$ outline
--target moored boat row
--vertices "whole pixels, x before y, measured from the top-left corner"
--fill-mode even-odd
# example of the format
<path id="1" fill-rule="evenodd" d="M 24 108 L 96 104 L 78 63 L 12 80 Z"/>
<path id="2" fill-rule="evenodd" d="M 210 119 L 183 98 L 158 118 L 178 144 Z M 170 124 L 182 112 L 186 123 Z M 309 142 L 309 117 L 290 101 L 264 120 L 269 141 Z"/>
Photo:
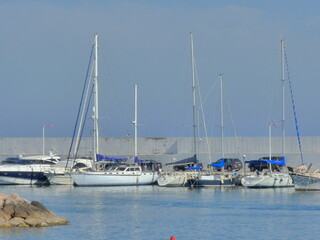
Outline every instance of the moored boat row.
<path id="1" fill-rule="evenodd" d="M 297 190 L 320 190 L 320 173 L 300 172 L 285 172 L 284 151 L 281 157 L 271 156 L 271 122 L 269 126 L 270 148 L 270 156 L 249 162 L 261 164 L 257 170 L 253 165 L 249 168 L 254 174 L 241 173 L 242 163 L 238 158 L 224 158 L 223 127 L 222 75 L 220 73 L 221 97 L 221 152 L 222 158 L 203 169 L 202 163 L 197 158 L 196 114 L 195 96 L 197 83 L 195 77 L 196 67 L 193 51 L 193 40 L 191 32 L 192 67 L 193 126 L 194 140 L 193 148 L 194 156 L 179 163 L 173 163 L 174 171 L 167 172 L 161 171 L 161 164 L 150 160 L 139 160 L 137 149 L 137 85 L 135 85 L 135 118 L 132 122 L 135 127 L 135 148 L 133 165 L 124 161 L 110 160 L 106 157 L 99 154 L 98 101 L 98 36 L 95 35 L 92 56 L 94 75 L 92 79 L 86 82 L 83 92 L 93 96 L 93 128 L 92 132 L 93 138 L 93 150 L 90 158 L 79 158 L 77 153 L 84 124 L 82 120 L 87 118 L 87 110 L 89 106 L 80 106 L 83 115 L 78 116 L 75 128 L 78 128 L 78 135 L 72 137 L 77 139 L 74 146 L 72 140 L 67 163 L 60 162 L 60 157 L 54 156 L 44 156 L 17 158 L 9 158 L 0 165 L 0 184 L 73 184 L 77 186 L 120 186 L 157 184 L 164 187 L 181 187 L 185 186 L 198 187 L 232 187 L 241 185 L 250 188 L 266 188 L 289 187 L 295 186 Z M 84 95 L 80 103 L 89 103 Z M 283 138 L 284 136 L 284 125 L 285 119 L 282 119 Z M 282 53 L 282 59 L 284 59 L 283 53 L 283 41 L 281 41 Z M 268 166 L 267 169 L 262 169 L 261 165 Z M 272 169 L 275 165 L 279 169 Z M 282 81 L 284 88 L 284 75 Z M 74 152 L 70 154 L 73 146 Z M 80 123 L 78 127 L 78 118 Z M 180 169 L 182 163 L 183 169 Z M 72 162 L 71 166 L 67 165 Z"/>
<path id="2" fill-rule="evenodd" d="M 270 171 L 266 169 L 245 174 L 244 171 L 238 171 L 224 172 L 203 170 L 171 171 L 161 171 L 161 164 L 152 162 L 137 163 L 133 165 L 127 164 L 112 163 L 108 162 L 107 168 L 96 171 L 88 171 L 84 168 L 75 167 L 70 170 L 61 171 L 62 167 L 57 167 L 60 162 L 60 157 L 51 153 L 51 155 L 43 156 L 34 156 L 14 158 L 8 158 L 1 162 L 0 169 L 0 185 L 16 185 L 71 184 L 78 186 L 120 186 L 157 184 L 161 187 L 229 187 L 242 186 L 250 188 L 267 188 L 294 187 L 298 191 L 316 191 L 320 190 L 320 174 L 319 170 L 313 171 L 310 167 L 302 166 L 291 168 L 289 172 L 277 171 Z M 80 166 L 78 161 L 74 166 Z M 94 179 L 100 179 L 98 182 Z"/>

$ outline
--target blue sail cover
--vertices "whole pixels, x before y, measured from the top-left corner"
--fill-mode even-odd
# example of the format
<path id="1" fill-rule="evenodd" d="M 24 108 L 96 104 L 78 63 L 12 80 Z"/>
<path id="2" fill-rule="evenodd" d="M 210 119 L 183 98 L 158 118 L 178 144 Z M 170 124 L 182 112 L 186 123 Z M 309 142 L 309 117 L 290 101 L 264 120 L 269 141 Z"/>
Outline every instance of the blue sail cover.
<path id="1" fill-rule="evenodd" d="M 125 161 L 129 159 L 128 157 L 112 157 L 106 156 L 99 154 L 98 155 L 97 153 L 96 158 L 98 162 L 101 161 L 105 160 L 119 162 Z"/>
<path id="2" fill-rule="evenodd" d="M 195 166 L 191 167 L 186 167 L 186 169 L 191 170 L 198 170 L 202 168 L 201 164 L 195 164 Z"/>
<path id="3" fill-rule="evenodd" d="M 281 161 L 271 160 L 265 160 L 267 163 L 281 165 L 281 166 L 285 166 L 285 157 L 282 157 Z"/>
<path id="4" fill-rule="evenodd" d="M 225 162 L 225 160 L 224 159 L 220 159 L 222 160 L 218 163 L 211 163 L 212 166 L 218 168 L 222 168 L 224 166 Z"/>

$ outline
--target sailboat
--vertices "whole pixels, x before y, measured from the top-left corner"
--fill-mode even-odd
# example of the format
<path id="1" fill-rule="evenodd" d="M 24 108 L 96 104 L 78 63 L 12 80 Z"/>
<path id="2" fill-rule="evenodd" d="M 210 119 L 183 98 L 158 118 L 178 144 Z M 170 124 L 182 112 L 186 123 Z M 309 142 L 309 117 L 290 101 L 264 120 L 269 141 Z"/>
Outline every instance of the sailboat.
<path id="1" fill-rule="evenodd" d="M 272 159 L 271 154 L 271 150 L 270 150 L 269 156 L 269 160 L 264 160 L 269 164 L 270 168 L 266 171 L 261 172 L 257 171 L 255 175 L 244 176 L 241 180 L 242 185 L 249 188 L 268 188 L 289 187 L 294 187 L 293 181 L 288 172 L 282 172 L 285 168 L 285 166 L 282 167 L 282 171 L 278 172 L 272 170 L 271 164 L 280 164 Z M 284 146 L 285 148 L 285 126 L 284 93 L 284 80 L 285 82 L 284 75 L 284 42 L 285 41 L 281 40 L 281 55 L 282 77 L 281 82 L 282 80 L 282 157 L 285 162 Z M 271 130 L 272 125 L 269 123 L 269 144 L 271 149 Z"/>
<path id="2" fill-rule="evenodd" d="M 188 181 L 191 187 L 232 187 L 237 185 L 240 181 L 240 175 L 237 173 L 224 173 L 225 166 L 227 162 L 233 162 L 233 164 L 237 164 L 237 168 L 241 168 L 243 163 L 238 159 L 226 159 L 224 155 L 224 129 L 223 131 L 224 126 L 223 105 L 223 79 L 221 73 L 219 77 L 220 81 L 220 97 L 221 131 L 221 148 L 222 158 L 216 162 L 211 164 L 212 167 L 217 168 L 222 170 L 222 173 L 210 172 L 199 172 L 197 176 L 190 178 Z M 231 171 L 233 170 L 233 166 L 231 165 L 226 167 Z"/>
<path id="3" fill-rule="evenodd" d="M 197 171 L 201 169 L 201 164 L 197 163 L 196 155 L 192 156 L 192 157 L 166 164 L 168 166 L 172 166 L 174 171 L 169 171 L 161 172 L 161 174 L 157 181 L 158 185 L 161 187 L 180 187 L 189 186 L 187 181 L 189 178 L 197 175 Z"/>
<path id="4" fill-rule="evenodd" d="M 319 169 L 315 170 L 311 170 L 312 163 L 308 166 L 304 164 L 303 164 L 302 165 L 294 167 L 290 173 L 289 173 L 292 178 L 294 182 L 294 186 L 296 191 L 320 191 L 320 173 Z"/>
<path id="5" fill-rule="evenodd" d="M 196 94 L 195 71 L 195 63 L 193 47 L 193 34 L 190 32 L 191 52 L 192 78 L 192 85 L 193 119 L 193 156 L 185 159 L 166 164 L 166 165 L 173 166 L 174 171 L 170 171 L 162 172 L 157 182 L 159 186 L 164 187 L 177 187 L 188 186 L 188 179 L 193 178 L 202 167 L 197 158 L 197 140 L 196 133 L 197 129 L 196 120 Z"/>
<path id="6" fill-rule="evenodd" d="M 137 128 L 138 124 L 137 119 L 137 85 L 134 85 L 135 93 L 135 118 L 133 122 L 135 129 L 135 155 L 134 159 L 135 163 L 134 165 L 118 165 L 112 166 L 106 169 L 97 169 L 90 171 L 80 173 L 76 173 L 72 172 L 70 174 L 76 186 L 119 186 L 142 185 L 149 185 L 153 184 L 157 181 L 158 177 L 158 169 L 154 168 L 156 164 L 154 166 L 153 162 L 149 161 L 140 160 L 137 155 Z"/>
<path id="7" fill-rule="evenodd" d="M 86 81 L 85 81 L 84 85 L 77 118 L 71 143 L 68 156 L 66 161 L 62 161 L 54 167 L 50 168 L 44 173 L 51 185 L 73 185 L 74 183 L 69 173 L 73 171 L 80 172 L 87 171 L 95 167 L 96 162 L 97 158 L 96 157 L 99 151 L 98 146 L 98 136 L 99 138 L 98 129 L 98 82 L 97 83 L 98 74 L 97 76 L 98 70 L 97 64 L 98 58 L 98 35 L 95 33 L 93 47 L 91 51 Z M 82 132 L 85 124 L 86 115 L 88 111 L 90 100 L 92 95 L 94 95 L 94 107 L 92 108 L 93 112 L 93 143 L 94 149 L 90 155 L 78 157 L 78 150 L 80 145 Z M 94 72 L 93 76 L 88 72 L 93 70 Z M 72 153 L 70 153 L 74 150 L 72 158 Z"/>

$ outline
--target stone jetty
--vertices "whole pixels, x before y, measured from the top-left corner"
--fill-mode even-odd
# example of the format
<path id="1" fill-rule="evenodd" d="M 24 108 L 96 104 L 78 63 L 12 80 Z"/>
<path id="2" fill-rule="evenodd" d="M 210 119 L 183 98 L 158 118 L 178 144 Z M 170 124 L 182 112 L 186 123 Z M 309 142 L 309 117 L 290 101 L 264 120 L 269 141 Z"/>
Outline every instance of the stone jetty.
<path id="1" fill-rule="evenodd" d="M 29 201 L 22 198 L 17 194 L 5 195 L 7 194 L 0 193 L 0 228 L 23 227 L 43 227 L 68 224 L 68 220 L 62 217 L 58 217 L 51 211 L 47 209 L 44 205 L 37 201 Z"/>

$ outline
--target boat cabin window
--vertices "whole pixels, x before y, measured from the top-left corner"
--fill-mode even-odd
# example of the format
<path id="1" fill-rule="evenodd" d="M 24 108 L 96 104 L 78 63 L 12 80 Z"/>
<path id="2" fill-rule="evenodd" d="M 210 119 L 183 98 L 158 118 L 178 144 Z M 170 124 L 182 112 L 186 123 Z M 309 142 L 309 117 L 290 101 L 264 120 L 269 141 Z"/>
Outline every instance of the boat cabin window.
<path id="1" fill-rule="evenodd" d="M 4 159 L 6 160 L 1 161 L 1 164 L 16 164 L 19 159 L 20 158 L 14 157 L 10 157 L 8 158 Z"/>
<path id="2" fill-rule="evenodd" d="M 72 167 L 75 169 L 79 168 L 83 168 L 87 167 L 87 165 L 83 163 L 77 163 Z"/>
<path id="3" fill-rule="evenodd" d="M 121 171 L 125 171 L 126 169 L 126 167 L 118 167 L 117 171 L 118 170 Z"/>

